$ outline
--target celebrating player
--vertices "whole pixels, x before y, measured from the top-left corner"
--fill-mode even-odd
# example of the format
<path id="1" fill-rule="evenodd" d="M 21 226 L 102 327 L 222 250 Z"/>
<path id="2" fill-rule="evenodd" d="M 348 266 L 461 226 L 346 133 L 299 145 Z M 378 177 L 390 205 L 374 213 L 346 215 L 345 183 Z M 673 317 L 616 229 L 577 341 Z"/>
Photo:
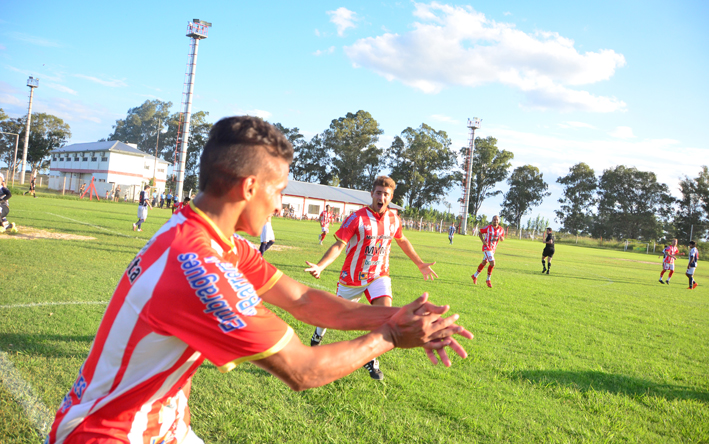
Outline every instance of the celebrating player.
<path id="1" fill-rule="evenodd" d="M 456 229 L 454 224 L 451 224 L 448 230 L 448 234 L 449 242 L 452 246 L 454 236 Z"/>
<path id="2" fill-rule="evenodd" d="M 471 277 L 473 280 L 474 284 L 477 284 L 477 278 L 487 263 L 489 263 L 486 283 L 488 287 L 492 288 L 491 277 L 492 272 L 495 266 L 494 254 L 499 241 L 504 241 L 504 229 L 499 225 L 500 218 L 496 214 L 492 219 L 492 223 L 479 231 L 478 235 L 482 242 L 483 259 L 476 271 Z"/>
<path id="3" fill-rule="evenodd" d="M 659 282 L 662 283 L 670 284 L 670 280 L 674 272 L 674 264 L 676 257 L 679 253 L 677 247 L 677 239 L 673 239 L 669 246 L 665 247 L 663 251 L 663 269 L 660 276 Z M 666 271 L 670 271 L 669 272 L 667 280 L 663 283 L 663 276 Z"/>
<path id="4" fill-rule="evenodd" d="M 200 158 L 199 193 L 186 209 L 173 215 L 133 259 L 122 276 L 104 314 L 88 356 L 74 384 L 58 409 L 46 443 L 137 443 L 194 444 L 203 443 L 190 428 L 189 394 L 193 375 L 206 358 L 225 373 L 247 360 L 276 376 L 296 391 L 327 384 L 348 374 L 375 357 L 395 348 L 423 347 L 433 361 L 435 349 L 446 366 L 451 364 L 443 347 L 449 346 L 463 357 L 467 354 L 451 336 L 455 333 L 471 339 L 472 335 L 455 323 L 457 316 L 441 318 L 448 308 L 427 303 L 427 294 L 401 308 L 367 306 L 346 301 L 326 292 L 305 287 L 266 262 L 248 241 L 233 233 L 238 230 L 256 236 L 269 215 L 281 208 L 281 194 L 288 182 L 288 167 L 294 151 L 284 136 L 263 120 L 249 116 L 222 119 L 214 125 Z M 371 332 L 352 340 L 313 348 L 303 346 L 291 327 L 263 305 L 262 300 L 291 313 L 297 320 L 344 330 L 363 330 Z"/>
<path id="5" fill-rule="evenodd" d="M 555 251 L 554 239 L 552 231 L 552 228 L 548 227 L 547 226 L 546 231 L 545 247 L 542 254 L 543 254 L 542 261 L 543 269 L 542 273 L 549 274 L 551 266 L 551 262 Z M 546 267 L 545 264 L 545 259 L 547 259 Z"/>
<path id="6" fill-rule="evenodd" d="M 329 232 L 329 226 L 333 219 L 333 215 L 330 211 L 330 206 L 326 204 L 325 210 L 321 212 L 319 217 L 321 228 L 321 233 L 319 236 L 319 245 L 322 245 L 324 240 Z"/>
<path id="7" fill-rule="evenodd" d="M 305 261 L 310 266 L 305 271 L 310 272 L 315 278 L 319 278 L 322 271 L 336 259 L 346 247 L 346 258 L 341 271 L 336 294 L 342 298 L 357 302 L 363 294 L 371 305 L 391 306 L 393 296 L 389 274 L 389 255 L 393 238 L 405 253 L 417 266 L 426 280 L 438 277 L 431 267 L 435 263 L 424 263 L 416 253 L 413 247 L 403 234 L 401 220 L 396 213 L 388 209 L 388 205 L 391 201 L 396 185 L 392 179 L 386 176 L 380 176 L 375 179 L 371 193 L 372 204 L 357 211 L 347 218 L 335 235 L 336 241 L 327 251 L 317 264 Z M 373 379 L 383 379 L 378 360 L 373 358 L 365 366 Z M 311 346 L 319 345 L 326 330 L 322 327 L 317 327 L 311 340 Z"/>
<path id="8" fill-rule="evenodd" d="M 685 275 L 689 278 L 689 285 L 688 289 L 694 289 L 699 285 L 694 279 L 694 275 L 697 265 L 699 256 L 695 241 L 690 241 L 689 246 L 690 246 L 688 267 Z"/>

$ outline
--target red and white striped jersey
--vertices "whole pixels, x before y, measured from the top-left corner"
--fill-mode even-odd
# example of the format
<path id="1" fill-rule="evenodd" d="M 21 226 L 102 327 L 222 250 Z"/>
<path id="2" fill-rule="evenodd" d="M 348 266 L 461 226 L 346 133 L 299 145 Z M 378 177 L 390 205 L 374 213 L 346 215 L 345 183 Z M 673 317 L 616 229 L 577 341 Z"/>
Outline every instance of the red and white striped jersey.
<path id="1" fill-rule="evenodd" d="M 368 207 L 364 207 L 349 216 L 335 234 L 336 239 L 346 243 L 346 258 L 340 276 L 340 283 L 347 286 L 363 286 L 380 277 L 389 276 L 389 257 L 392 239 L 401 239 L 403 236 L 401 220 L 395 212 L 389 209 L 382 215 L 375 212 Z"/>
<path id="2" fill-rule="evenodd" d="M 679 252 L 677 248 L 674 246 L 670 245 L 663 250 L 664 257 L 663 262 L 667 264 L 674 264 L 676 256 L 677 256 Z"/>
<path id="3" fill-rule="evenodd" d="M 319 218 L 321 226 L 322 227 L 327 228 L 332 221 L 333 219 L 333 214 L 330 212 L 324 211 L 320 214 Z"/>
<path id="4" fill-rule="evenodd" d="M 500 225 L 496 228 L 491 225 L 489 225 L 479 231 L 483 236 L 484 241 L 483 242 L 482 251 L 490 251 L 495 252 L 498 241 L 502 238 L 504 238 L 504 230 Z"/>
<path id="5" fill-rule="evenodd" d="M 47 443 L 179 443 L 189 431 L 190 415 L 187 403 L 193 374 L 204 360 L 208 359 L 223 372 L 229 371 L 241 362 L 265 358 L 280 351 L 293 336 L 292 329 L 263 305 L 259 296 L 272 287 L 283 274 L 263 260 L 258 251 L 246 240 L 236 235 L 228 239 L 204 213 L 191 205 L 174 215 L 150 240 L 131 262 L 120 280 L 104 315 L 88 356 L 81 368 L 77 379 L 58 410 Z"/>

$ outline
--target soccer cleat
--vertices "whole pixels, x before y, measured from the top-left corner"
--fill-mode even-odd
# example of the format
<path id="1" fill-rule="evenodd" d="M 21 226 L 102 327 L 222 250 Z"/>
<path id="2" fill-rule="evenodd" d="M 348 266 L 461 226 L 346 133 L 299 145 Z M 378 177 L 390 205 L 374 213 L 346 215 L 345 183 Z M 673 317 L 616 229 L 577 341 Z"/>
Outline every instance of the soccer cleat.
<path id="1" fill-rule="evenodd" d="M 133 231 L 136 231 L 136 224 L 134 223 L 132 224 L 133 228 Z"/>
<path id="2" fill-rule="evenodd" d="M 661 277 L 659 280 L 659 283 L 664 284 L 664 282 Z"/>
<path id="3" fill-rule="evenodd" d="M 550 272 L 550 270 L 547 270 L 546 273 L 548 276 Z"/>
<path id="4" fill-rule="evenodd" d="M 670 279 L 668 279 L 664 282 L 669 285 L 670 283 Z"/>
<path id="5" fill-rule="evenodd" d="M 371 378 L 375 380 L 383 380 L 384 376 L 379 367 L 379 363 L 377 359 L 373 359 L 373 360 L 364 365 L 364 368 L 368 370 Z"/>
<path id="6" fill-rule="evenodd" d="M 476 286 L 477 282 L 477 277 L 475 275 L 471 275 L 472 280 L 473 278 L 473 282 Z"/>
<path id="7" fill-rule="evenodd" d="M 692 288 L 692 289 L 696 289 L 698 285 L 696 282 L 694 282 Z"/>
<path id="8" fill-rule="evenodd" d="M 317 346 L 320 345 L 320 344 L 322 340 L 322 336 L 317 334 L 317 328 L 316 330 L 311 338 L 311 342 L 310 343 L 311 347 Z"/>
<path id="9" fill-rule="evenodd" d="M 137 229 L 138 232 L 142 232 L 143 230 L 139 228 L 140 229 Z"/>
<path id="10" fill-rule="evenodd" d="M 492 288 L 492 284 L 490 280 L 487 280 L 486 283 L 489 288 Z"/>
<path id="11" fill-rule="evenodd" d="M 545 267 L 542 271 L 542 274 L 546 273 L 547 271 Z"/>

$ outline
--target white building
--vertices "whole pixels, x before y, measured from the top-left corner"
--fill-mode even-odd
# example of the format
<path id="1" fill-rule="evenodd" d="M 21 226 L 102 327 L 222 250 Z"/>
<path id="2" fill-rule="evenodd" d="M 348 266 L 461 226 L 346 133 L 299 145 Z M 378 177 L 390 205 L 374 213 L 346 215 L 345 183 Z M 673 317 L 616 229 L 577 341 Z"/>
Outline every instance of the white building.
<path id="1" fill-rule="evenodd" d="M 143 187 L 151 181 L 155 175 L 157 192 L 161 193 L 165 188 L 169 163 L 163 160 L 156 158 L 137 149 L 135 144 L 128 144 L 117 141 L 98 142 L 71 144 L 51 152 L 49 179 L 49 189 L 78 192 L 82 184 L 89 186 L 92 176 L 99 197 L 104 198 L 107 190 L 112 194 L 116 186 L 120 184 L 120 195 L 122 199 L 127 193 L 128 200 L 137 200 L 139 194 Z"/>
<path id="2" fill-rule="evenodd" d="M 294 215 L 300 218 L 304 216 L 310 219 L 317 217 L 324 209 L 325 205 L 330 205 L 331 211 L 336 215 L 346 216 L 372 203 L 371 193 L 367 191 L 362 191 L 312 183 L 289 180 L 288 184 L 282 195 L 282 204 L 284 211 L 292 207 Z M 401 210 L 404 208 L 392 203 L 388 207 L 397 210 Z"/>

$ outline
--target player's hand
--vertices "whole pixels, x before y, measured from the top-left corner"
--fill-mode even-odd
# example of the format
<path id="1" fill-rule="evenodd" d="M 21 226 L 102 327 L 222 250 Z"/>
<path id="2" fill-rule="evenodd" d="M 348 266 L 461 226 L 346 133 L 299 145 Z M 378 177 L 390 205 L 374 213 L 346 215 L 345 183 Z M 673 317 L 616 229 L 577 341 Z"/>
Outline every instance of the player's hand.
<path id="1" fill-rule="evenodd" d="M 420 271 L 423 275 L 425 280 L 431 279 L 433 282 L 434 278 L 438 278 L 438 275 L 432 270 L 431 265 L 435 265 L 436 261 L 432 263 L 423 263 L 419 265 L 418 266 L 418 267 Z"/>
<path id="2" fill-rule="evenodd" d="M 473 335 L 463 327 L 455 324 L 459 316 L 456 314 L 447 318 L 440 317 L 449 310 L 449 306 L 438 306 L 427 302 L 428 294 L 424 293 L 423 295 L 411 303 L 403 307 L 387 322 L 389 338 L 396 347 L 403 348 L 423 347 L 432 362 L 437 365 L 436 352 L 446 367 L 451 365 L 445 349 L 448 346 L 464 359 L 468 354 L 452 336 L 456 334 L 468 339 L 472 339 Z"/>
<path id="3" fill-rule="evenodd" d="M 307 261 L 306 260 L 306 264 L 310 267 L 304 270 L 305 272 L 309 272 L 311 275 L 317 279 L 319 279 L 321 273 L 323 269 L 316 264 L 311 263 Z"/>

